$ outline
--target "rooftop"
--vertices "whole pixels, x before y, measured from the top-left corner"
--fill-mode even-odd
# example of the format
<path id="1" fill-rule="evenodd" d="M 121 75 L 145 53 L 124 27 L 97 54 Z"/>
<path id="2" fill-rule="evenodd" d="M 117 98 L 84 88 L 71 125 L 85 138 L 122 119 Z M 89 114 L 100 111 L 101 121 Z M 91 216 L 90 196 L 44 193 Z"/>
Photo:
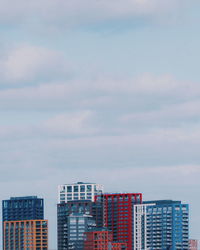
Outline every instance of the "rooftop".
<path id="1" fill-rule="evenodd" d="M 62 185 L 79 185 L 84 184 L 82 185 L 88 184 L 92 184 L 90 185 L 97 184 L 97 183 L 81 182 L 77 182 L 75 183 L 61 184 Z"/>
<path id="2" fill-rule="evenodd" d="M 22 197 L 11 197 L 10 200 L 24 200 L 37 199 L 41 199 L 36 196 L 24 196 Z"/>
<path id="3" fill-rule="evenodd" d="M 157 205 L 161 205 L 164 204 L 162 205 L 166 204 L 168 205 L 175 204 L 181 204 L 181 201 L 166 200 L 152 200 L 150 201 L 143 201 L 143 204 L 146 204 L 153 203 Z"/>

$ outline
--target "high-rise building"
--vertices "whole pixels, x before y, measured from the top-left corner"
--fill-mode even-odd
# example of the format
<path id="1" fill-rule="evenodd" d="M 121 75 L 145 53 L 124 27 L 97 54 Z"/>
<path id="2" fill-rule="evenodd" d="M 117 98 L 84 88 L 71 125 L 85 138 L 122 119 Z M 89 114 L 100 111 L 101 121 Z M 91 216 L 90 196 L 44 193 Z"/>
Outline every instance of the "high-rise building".
<path id="1" fill-rule="evenodd" d="M 161 200 L 155 201 L 144 202 L 144 206 L 142 210 L 140 210 L 142 215 L 141 218 L 143 218 L 144 228 L 141 228 L 141 239 L 144 239 L 143 236 L 145 233 L 145 238 L 146 249 L 151 249 L 158 250 L 162 249 L 179 250 L 187 250 L 189 247 L 188 240 L 189 242 L 189 208 L 187 204 L 183 204 L 179 201 L 165 200 Z"/>
<path id="2" fill-rule="evenodd" d="M 126 243 L 114 242 L 113 243 L 113 238 L 112 231 L 111 231 L 106 228 L 94 228 L 93 230 L 89 230 L 85 233 L 84 246 L 84 250 L 112 250 L 126 250 L 127 248 L 127 247 Z"/>
<path id="3" fill-rule="evenodd" d="M 67 249 L 70 250 L 83 250 L 84 244 L 84 233 L 88 230 L 92 229 L 92 228 L 96 227 L 96 226 L 94 218 L 90 215 L 86 215 L 81 213 L 73 213 L 68 216 L 68 245 Z"/>
<path id="4" fill-rule="evenodd" d="M 137 204 L 141 204 L 142 202 L 142 194 L 140 193 L 125 193 L 121 194 L 105 194 L 96 197 L 96 202 L 100 203 L 101 202 L 102 202 L 103 210 L 103 218 L 104 226 L 113 232 L 113 241 L 115 242 L 126 243 L 127 245 L 127 250 L 132 250 L 133 248 L 133 215 L 134 205 Z"/>
<path id="5" fill-rule="evenodd" d="M 44 249 L 48 249 L 48 225 L 47 220 L 44 220 L 44 204 L 43 199 L 39 198 L 36 196 L 29 196 L 25 197 L 13 197 L 8 200 L 2 201 L 3 228 L 3 250 L 13 250 L 30 249 L 35 250 Z"/>
<path id="6" fill-rule="evenodd" d="M 93 230 L 89 230 L 86 232 L 85 233 L 84 246 L 84 250 L 98 250 L 103 249 L 108 250 L 109 245 L 113 240 L 112 231 L 107 229 L 108 228 L 96 228 Z"/>
<path id="7" fill-rule="evenodd" d="M 92 201 L 88 200 L 79 200 L 81 201 L 75 200 L 77 201 L 70 201 L 66 203 L 61 203 L 57 205 L 57 234 L 58 250 L 61 250 L 68 249 L 68 233 L 69 235 L 68 228 L 68 218 L 72 213 L 76 213 L 88 215 L 92 215 L 92 208 L 93 204 Z"/>
<path id="8" fill-rule="evenodd" d="M 94 217 L 97 227 L 100 228 L 104 227 L 104 223 L 103 218 L 104 211 L 103 204 L 101 199 L 96 199 L 95 197 L 95 202 L 91 203 L 93 204 L 92 209 L 92 216 Z"/>
<path id="9" fill-rule="evenodd" d="M 102 217 L 101 210 L 95 206 L 94 200 L 96 195 L 101 195 L 103 191 L 103 186 L 99 184 L 92 183 L 76 182 L 78 183 L 59 185 L 58 188 L 58 194 L 57 217 L 57 226 L 58 250 L 63 250 L 69 248 L 70 240 L 69 232 L 70 228 L 70 224 L 69 217 L 75 214 L 79 214 L 81 216 L 85 216 L 84 218 L 88 216 L 93 216 L 94 220 L 100 221 Z"/>
<path id="10" fill-rule="evenodd" d="M 198 250 L 198 240 L 190 239 L 189 242 L 189 250 Z"/>
<path id="11" fill-rule="evenodd" d="M 127 244 L 125 243 L 116 242 L 112 242 L 111 245 L 111 249 L 114 250 L 126 250 L 127 248 Z"/>
<path id="12" fill-rule="evenodd" d="M 95 196 L 98 195 L 102 194 L 103 190 L 103 186 L 99 184 L 90 183 L 78 182 L 77 183 L 71 184 L 67 184 L 59 185 L 58 188 L 58 203 L 65 203 L 72 200 L 89 200 L 94 201 Z"/>
<path id="13" fill-rule="evenodd" d="M 48 248 L 48 224 L 46 220 L 23 220 L 19 221 L 5 221 L 4 224 L 4 233 L 3 231 L 4 239 L 4 250 L 20 250 L 24 249 L 29 250 L 27 249 L 38 250 L 47 250 Z"/>
<path id="14" fill-rule="evenodd" d="M 146 250 L 147 248 L 147 206 L 152 205 L 150 204 L 136 204 L 138 205 L 134 205 L 133 212 L 133 250 Z"/>
<path id="15" fill-rule="evenodd" d="M 44 202 L 42 198 L 37 198 L 37 196 L 27 196 L 25 197 L 12 197 L 8 200 L 3 200 L 2 203 L 2 213 L 3 221 L 7 221 L 24 220 L 33 220 L 37 219 L 40 220 L 44 218 Z"/>

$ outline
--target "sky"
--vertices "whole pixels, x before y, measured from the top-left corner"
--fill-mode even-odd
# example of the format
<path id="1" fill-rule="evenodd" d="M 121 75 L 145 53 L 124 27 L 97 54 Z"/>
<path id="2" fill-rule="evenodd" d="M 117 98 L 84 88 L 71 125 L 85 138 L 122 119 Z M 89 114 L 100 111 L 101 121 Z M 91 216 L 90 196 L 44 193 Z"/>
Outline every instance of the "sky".
<path id="1" fill-rule="evenodd" d="M 199 191 L 200 187 L 200 85 L 199 66 L 200 50 L 199 15 L 200 3 L 196 0 L 97 0 L 29 0 L 0 0 L 0 155 L 0 199 L 7 199 L 12 196 L 37 195 L 45 199 L 45 217 L 49 220 L 50 234 L 50 250 L 56 249 L 56 219 L 57 185 L 82 181 L 104 184 L 105 192 L 143 192 L 143 200 L 168 199 L 179 200 L 190 205 L 190 237 L 200 239 Z"/>

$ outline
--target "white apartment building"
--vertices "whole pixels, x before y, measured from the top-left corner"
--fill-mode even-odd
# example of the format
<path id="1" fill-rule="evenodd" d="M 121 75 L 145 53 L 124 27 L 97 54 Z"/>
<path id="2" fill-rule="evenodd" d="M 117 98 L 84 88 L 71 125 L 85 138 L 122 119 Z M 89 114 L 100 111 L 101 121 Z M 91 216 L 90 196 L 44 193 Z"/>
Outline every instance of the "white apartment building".
<path id="1" fill-rule="evenodd" d="M 103 185 L 99 184 L 92 183 L 76 182 L 78 183 L 71 184 L 67 184 L 59 185 L 58 188 L 58 203 L 65 203 L 72 200 L 89 200 L 94 201 L 95 197 L 95 195 L 99 195 L 103 193 Z"/>
<path id="2" fill-rule="evenodd" d="M 138 204 L 133 206 L 133 221 L 134 219 L 133 228 L 133 236 L 134 234 L 133 243 L 134 241 L 133 246 L 134 244 L 133 250 L 148 250 L 147 245 L 147 207 L 150 206 L 155 205 L 153 204 Z"/>

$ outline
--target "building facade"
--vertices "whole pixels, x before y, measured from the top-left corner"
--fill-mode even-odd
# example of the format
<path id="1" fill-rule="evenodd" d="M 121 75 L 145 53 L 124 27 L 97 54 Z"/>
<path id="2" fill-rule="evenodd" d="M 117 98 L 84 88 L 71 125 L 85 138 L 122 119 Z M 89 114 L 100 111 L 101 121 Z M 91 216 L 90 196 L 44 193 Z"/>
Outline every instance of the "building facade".
<path id="1" fill-rule="evenodd" d="M 75 200 L 89 200 L 94 201 L 95 196 L 98 195 L 102 194 L 103 190 L 103 186 L 99 184 L 90 183 L 78 182 L 77 183 L 71 184 L 67 184 L 59 185 L 58 188 L 58 203 L 67 203 L 68 201 Z"/>
<path id="2" fill-rule="evenodd" d="M 147 205 L 149 204 L 143 205 L 145 204 L 140 204 L 138 205 L 134 205 L 133 212 L 133 250 L 146 250 L 147 248 L 147 206 L 151 205 L 152 204 Z"/>
<path id="3" fill-rule="evenodd" d="M 114 250 L 126 250 L 127 248 L 127 244 L 126 243 L 112 242 L 111 245 L 111 249 Z"/>
<path id="4" fill-rule="evenodd" d="M 36 250 L 47 250 L 48 248 L 48 224 L 47 220 L 23 220 L 21 221 L 6 221 L 5 220 L 3 229 L 4 231 L 3 236 L 4 234 L 4 250 L 29 250 L 27 249 Z"/>
<path id="5" fill-rule="evenodd" d="M 187 204 L 183 204 L 179 201 L 165 200 L 156 201 L 143 202 L 150 205 L 145 206 L 146 210 L 146 223 L 145 227 L 146 237 L 146 245 L 147 249 L 158 250 L 162 249 L 179 250 L 185 250 L 189 249 L 189 208 Z"/>
<path id="6" fill-rule="evenodd" d="M 99 184 L 91 183 L 78 182 L 73 184 L 64 184 L 58 186 L 58 194 L 57 217 L 57 228 L 58 250 L 62 250 L 67 249 L 71 247 L 70 238 L 70 219 L 72 215 L 79 214 L 79 216 L 83 216 L 84 218 L 93 216 L 92 220 L 94 221 L 98 220 L 98 222 L 102 221 L 102 217 L 101 210 L 95 206 L 94 200 L 96 195 L 101 195 L 103 191 L 103 186 Z M 96 216 L 95 218 L 94 213 Z M 88 220 L 89 222 L 89 217 Z"/>
<path id="7" fill-rule="evenodd" d="M 198 250 L 198 240 L 190 239 L 189 242 L 189 250 Z"/>
<path id="8" fill-rule="evenodd" d="M 37 196 L 27 196 L 25 197 L 12 197 L 8 200 L 3 200 L 2 203 L 2 213 L 3 221 L 7 221 L 24 220 L 34 220 L 32 219 L 42 220 L 44 217 L 44 202 L 42 198 L 38 198 Z"/>
<path id="9" fill-rule="evenodd" d="M 84 250 L 99 250 L 103 249 L 107 250 L 111 249 L 111 243 L 113 240 L 113 238 L 112 231 L 109 230 L 105 228 L 94 228 L 96 229 L 85 232 L 84 246 Z"/>
<path id="10" fill-rule="evenodd" d="M 46 220 L 44 220 L 44 203 L 43 199 L 39 198 L 36 196 L 28 196 L 24 197 L 12 197 L 8 200 L 3 200 L 2 203 L 3 230 L 3 250 L 15 250 L 30 249 L 35 250 L 44 249 L 48 249 L 48 224 Z"/>
<path id="11" fill-rule="evenodd" d="M 124 243 L 117 242 L 113 242 L 113 236 L 112 231 L 111 231 L 106 228 L 95 228 L 95 229 L 87 231 L 85 234 L 84 245 L 84 250 L 125 250 L 127 249 L 127 245 Z"/>
<path id="12" fill-rule="evenodd" d="M 133 245 L 133 213 L 134 205 L 137 204 L 141 204 L 142 202 L 142 194 L 140 193 L 125 193 L 121 194 L 105 194 L 96 197 L 96 202 L 102 202 L 103 208 L 103 219 L 104 227 L 105 227 L 112 231 L 113 235 L 113 240 L 114 242 L 125 243 L 127 244 L 127 250 L 132 250 L 134 246 Z"/>
<path id="13" fill-rule="evenodd" d="M 95 221 L 93 217 L 90 215 L 81 214 L 77 213 L 72 213 L 72 214 L 68 216 L 68 248 L 66 249 L 70 250 L 74 249 L 75 250 L 83 250 L 84 246 L 84 233 L 87 231 L 92 229 L 96 227 Z"/>
<path id="14" fill-rule="evenodd" d="M 57 204 L 57 240 L 58 248 L 59 250 L 63 249 L 68 249 L 68 233 L 69 235 L 68 228 L 68 218 L 71 214 L 76 213 L 84 215 L 92 215 L 93 208 L 93 204 L 92 201 L 88 200 L 79 200 L 81 201 L 75 200 L 77 201 L 70 201 L 66 203 L 63 203 Z"/>

